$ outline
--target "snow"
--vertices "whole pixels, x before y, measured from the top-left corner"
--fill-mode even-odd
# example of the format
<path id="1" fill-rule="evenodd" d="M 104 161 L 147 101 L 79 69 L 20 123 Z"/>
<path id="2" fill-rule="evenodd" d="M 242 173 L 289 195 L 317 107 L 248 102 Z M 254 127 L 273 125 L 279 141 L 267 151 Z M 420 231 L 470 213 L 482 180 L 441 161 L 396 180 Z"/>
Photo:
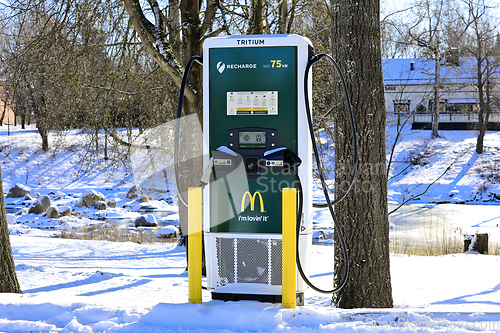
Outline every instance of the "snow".
<path id="1" fill-rule="evenodd" d="M 156 233 L 156 237 L 169 236 L 178 232 L 177 228 L 173 226 L 166 226 L 162 228 Z"/>
<path id="2" fill-rule="evenodd" d="M 465 254 L 425 257 L 392 255 L 391 268 L 395 308 L 343 310 L 329 307 L 330 297 L 306 290 L 306 306 L 286 310 L 278 304 L 262 303 L 248 301 L 226 302 L 210 300 L 210 292 L 203 290 L 203 305 L 188 304 L 188 280 L 184 248 L 173 245 L 150 245 L 72 240 L 40 237 L 12 236 L 11 240 L 17 273 L 24 294 L 3 294 L 0 303 L 0 331 L 69 332 L 157 332 L 185 330 L 200 332 L 242 332 L 253 331 L 280 332 L 284 330 L 292 332 L 339 331 L 352 332 L 374 328 L 375 322 L 403 326 L 427 322 L 426 331 L 438 331 L 445 325 L 468 325 L 467 331 L 475 331 L 474 325 L 494 325 L 489 322 L 500 323 L 500 257 Z M 312 276 L 315 283 L 327 285 L 331 282 L 329 255 L 333 254 L 333 247 L 314 246 Z"/>
<path id="3" fill-rule="evenodd" d="M 393 309 L 340 309 L 330 306 L 330 296 L 319 294 L 309 289 L 305 293 L 305 306 L 287 310 L 278 304 L 247 301 L 233 302 L 213 301 L 208 290 L 202 290 L 203 305 L 188 303 L 188 280 L 185 249 L 173 243 L 140 244 L 129 242 L 116 242 L 63 239 L 58 237 L 65 230 L 76 230 L 90 224 L 106 229 L 110 220 L 121 228 L 132 229 L 133 220 L 142 213 L 154 211 L 160 225 L 156 231 L 177 229 L 178 217 L 176 206 L 165 200 L 151 200 L 145 204 L 125 197 L 128 190 L 135 184 L 130 167 L 97 160 L 92 171 L 78 175 L 80 140 L 78 131 L 69 131 L 65 143 L 48 152 L 41 152 L 39 136 L 32 126 L 24 131 L 11 127 L 11 136 L 6 135 L 7 130 L 4 125 L 0 130 L 0 157 L 5 193 L 17 183 L 29 187 L 33 198 L 8 198 L 8 219 L 11 242 L 18 278 L 24 294 L 2 294 L 0 298 L 0 332 L 170 332 L 174 331 L 201 332 L 357 332 L 361 331 L 492 332 L 500 330 L 500 256 L 461 253 L 436 256 L 414 256 L 391 254 L 391 274 L 394 303 Z M 497 239 L 500 219 L 496 194 L 500 194 L 499 182 L 494 177 L 487 178 L 487 170 L 494 169 L 500 153 L 500 133 L 488 132 L 485 138 L 486 154 L 478 156 L 473 152 L 475 132 L 443 132 L 441 139 L 431 140 L 429 131 L 415 131 L 405 128 L 402 141 L 397 144 L 389 187 L 390 211 L 411 194 L 411 188 L 424 188 L 442 174 L 452 161 L 454 166 L 421 196 L 391 215 L 391 240 L 400 237 L 421 237 L 422 230 L 428 232 L 437 226 L 462 229 L 459 235 L 487 232 L 493 240 Z M 311 279 L 322 288 L 332 285 L 333 251 L 333 232 L 327 209 L 314 209 L 315 236 L 319 245 L 313 245 L 311 255 Z M 74 214 L 54 219 L 27 213 L 28 208 L 40 195 L 48 195 L 60 211 L 70 206 Z M 93 207 L 78 207 L 79 200 L 86 191 L 101 192 L 108 202 L 115 200 L 117 207 L 99 211 Z M 418 163 L 401 172 L 416 153 L 423 153 L 424 163 Z M 395 137 L 393 128 L 388 133 L 388 144 Z M 314 195 L 316 203 L 322 200 L 319 189 Z M 51 134 L 50 143 L 56 138 Z"/>
<path id="4" fill-rule="evenodd" d="M 17 183 L 16 182 L 16 186 L 22 190 L 25 191 L 29 192 L 31 189 L 27 186 L 23 184 Z"/>

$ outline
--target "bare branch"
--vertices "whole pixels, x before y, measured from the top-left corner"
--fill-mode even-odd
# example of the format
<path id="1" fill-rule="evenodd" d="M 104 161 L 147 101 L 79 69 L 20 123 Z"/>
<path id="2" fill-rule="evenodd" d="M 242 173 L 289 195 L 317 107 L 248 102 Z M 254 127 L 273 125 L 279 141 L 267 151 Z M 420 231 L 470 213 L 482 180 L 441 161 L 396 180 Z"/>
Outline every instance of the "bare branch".
<path id="1" fill-rule="evenodd" d="M 427 186 L 424 191 L 418 194 L 414 195 L 409 198 L 405 200 L 394 209 L 388 213 L 389 215 L 395 212 L 401 208 L 403 206 L 409 202 L 413 200 L 426 194 L 431 187 L 443 177 L 444 177 L 449 170 L 457 163 L 459 159 L 463 157 L 468 151 L 468 149 L 461 153 L 458 157 L 455 158 L 455 159 L 445 170 L 442 174 Z"/>
<path id="2" fill-rule="evenodd" d="M 158 26 L 153 25 L 144 15 L 139 0 L 124 0 L 125 6 L 136 31 L 140 38 L 142 43 L 148 52 L 162 69 L 171 76 L 172 79 L 176 86 L 180 87 L 182 80 L 182 72 L 180 64 L 167 41 L 163 37 L 160 26 L 162 22 L 160 14 L 157 14 L 157 22 Z M 186 89 L 185 96 L 189 101 L 194 101 L 196 93 L 191 89 Z"/>

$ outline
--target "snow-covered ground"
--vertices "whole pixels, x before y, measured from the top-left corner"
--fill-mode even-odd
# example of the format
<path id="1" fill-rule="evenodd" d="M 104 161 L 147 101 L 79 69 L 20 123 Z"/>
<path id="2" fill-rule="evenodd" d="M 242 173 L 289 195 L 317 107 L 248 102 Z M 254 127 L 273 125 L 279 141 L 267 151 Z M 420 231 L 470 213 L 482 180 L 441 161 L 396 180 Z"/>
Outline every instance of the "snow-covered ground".
<path id="1" fill-rule="evenodd" d="M 193 331 L 198 332 L 300 332 L 331 331 L 352 332 L 374 330 L 383 332 L 396 330 L 437 332 L 455 328 L 455 332 L 498 331 L 500 323 L 500 257 L 469 254 L 423 257 L 393 255 L 390 260 L 395 307 L 391 309 L 367 309 L 341 310 L 330 306 L 330 297 L 306 290 L 306 306 L 286 310 L 278 304 L 262 303 L 248 301 L 232 302 L 212 301 L 208 291 L 203 291 L 203 305 L 188 304 L 188 280 L 184 250 L 174 245 L 147 245 L 19 236 L 11 236 L 13 252 L 19 280 L 24 291 L 23 295 L 3 294 L 0 299 L 0 331 L 14 332 L 147 332 Z M 313 249 L 312 276 L 314 282 L 323 287 L 331 286 L 332 247 L 315 245 Z"/>
<path id="2" fill-rule="evenodd" d="M 402 131 L 392 158 L 391 170 L 388 183 L 389 201 L 394 204 L 400 203 L 415 196 L 413 202 L 434 203 L 441 203 L 500 204 L 500 132 L 487 132 L 484 138 L 484 150 L 483 154 L 477 154 L 475 150 L 478 132 L 474 131 L 440 131 L 440 137 L 432 139 L 429 130 L 410 130 L 411 125 L 406 125 Z M 393 126 L 387 133 L 387 144 L 388 160 L 394 142 L 396 138 L 396 131 Z"/>
<path id="3" fill-rule="evenodd" d="M 0 128 L 0 159 L 5 193 L 18 182 L 31 189 L 32 198 L 6 198 L 10 213 L 8 218 L 16 270 L 24 295 L 2 294 L 0 298 L 0 331 L 11 332 L 157 332 L 180 331 L 207 332 L 297 332 L 334 331 L 349 332 L 370 330 L 381 331 L 444 331 L 467 332 L 500 330 L 500 257 L 465 254 L 426 257 L 391 255 L 391 263 L 394 309 L 367 309 L 341 310 L 330 306 L 330 297 L 306 290 L 306 305 L 292 310 L 273 304 L 244 301 L 235 303 L 210 300 L 209 291 L 203 291 L 203 305 L 189 305 L 185 252 L 174 243 L 152 244 L 77 240 L 48 237 L 87 224 L 96 224 L 105 230 L 103 217 L 126 221 L 118 224 L 128 230 L 135 230 L 129 223 L 138 215 L 152 209 L 164 211 L 159 224 L 175 224 L 177 219 L 176 208 L 167 198 L 152 200 L 145 204 L 126 198 L 127 191 L 135 184 L 133 170 L 130 166 L 97 159 L 92 170 L 84 174 L 75 171 L 81 169 L 82 138 L 75 130 L 64 139 L 59 139 L 56 148 L 46 153 L 40 150 L 40 139 L 33 126 L 24 131 L 11 127 L 11 136 L 7 136 L 7 126 Z M 431 141 L 429 131 L 412 131 L 406 128 L 394 154 L 395 165 L 390 175 L 398 175 L 388 183 L 391 207 L 412 195 L 411 189 L 418 185 L 415 194 L 439 177 L 453 163 L 447 172 L 422 196 L 404 211 L 400 210 L 391 216 L 391 235 L 414 230 L 407 225 L 422 223 L 417 216 L 435 216 L 448 226 L 463 228 L 464 232 L 488 232 L 493 236 L 498 234 L 500 215 L 496 196 L 499 186 L 493 172 L 500 157 L 500 133 L 489 132 L 485 138 L 486 154 L 478 156 L 473 151 L 475 132 L 443 132 L 443 138 Z M 326 288 L 332 283 L 333 247 L 314 245 L 312 256 L 312 280 Z M 56 219 L 28 213 L 25 208 L 37 200 L 36 191 L 42 196 L 48 195 L 53 205 L 72 207 L 73 215 Z M 77 207 L 82 195 L 89 190 L 99 191 L 108 203 L 115 202 L 118 206 L 101 211 L 94 207 Z M 314 216 L 316 226 L 330 226 L 326 210 L 316 210 Z M 443 202 L 462 203 L 467 205 L 435 205 Z M 394 137 L 394 131 L 389 131 L 388 142 Z M 416 161 L 407 170 L 408 161 Z M 21 208 L 20 214 L 11 214 Z M 398 229 L 403 221 L 406 226 Z"/>

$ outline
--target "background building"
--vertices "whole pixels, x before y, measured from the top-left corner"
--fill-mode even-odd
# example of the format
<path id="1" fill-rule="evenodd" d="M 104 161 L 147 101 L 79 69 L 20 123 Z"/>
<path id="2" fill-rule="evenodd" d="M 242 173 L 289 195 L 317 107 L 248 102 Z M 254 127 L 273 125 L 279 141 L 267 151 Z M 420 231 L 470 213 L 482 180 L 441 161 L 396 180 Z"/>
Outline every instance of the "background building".
<path id="1" fill-rule="evenodd" d="M 396 120 L 400 125 L 409 117 L 413 128 L 431 128 L 434 112 L 435 61 L 431 59 L 384 59 L 383 64 L 387 119 Z M 440 105 L 439 129 L 473 129 L 477 128 L 479 105 L 477 83 L 477 62 L 472 58 L 461 58 L 453 64 L 441 65 Z M 490 75 L 491 88 L 490 99 L 491 109 L 488 128 L 500 130 L 500 114 L 498 106 L 495 102 L 499 94 L 495 86 L 499 77 L 497 73 Z"/>
<path id="2" fill-rule="evenodd" d="M 8 98 L 8 94 L 6 93 L 5 88 L 4 86 L 0 84 L 0 117 L 2 124 L 14 124 L 15 120 L 15 116 L 12 108 Z"/>

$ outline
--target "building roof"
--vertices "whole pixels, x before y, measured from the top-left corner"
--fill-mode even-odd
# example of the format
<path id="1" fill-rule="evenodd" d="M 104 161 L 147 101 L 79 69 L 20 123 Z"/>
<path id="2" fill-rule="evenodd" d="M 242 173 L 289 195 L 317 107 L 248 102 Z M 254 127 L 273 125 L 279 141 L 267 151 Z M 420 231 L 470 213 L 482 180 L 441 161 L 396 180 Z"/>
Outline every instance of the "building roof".
<path id="1" fill-rule="evenodd" d="M 383 73 L 385 85 L 405 85 L 434 84 L 435 68 L 435 61 L 431 59 L 407 58 L 409 59 L 383 59 Z M 459 66 L 449 65 L 441 65 L 440 71 L 442 83 L 462 83 L 470 84 L 475 81 L 475 68 L 477 62 L 475 58 L 460 58 Z M 495 76 L 498 78 L 500 74 L 496 73 Z"/>

